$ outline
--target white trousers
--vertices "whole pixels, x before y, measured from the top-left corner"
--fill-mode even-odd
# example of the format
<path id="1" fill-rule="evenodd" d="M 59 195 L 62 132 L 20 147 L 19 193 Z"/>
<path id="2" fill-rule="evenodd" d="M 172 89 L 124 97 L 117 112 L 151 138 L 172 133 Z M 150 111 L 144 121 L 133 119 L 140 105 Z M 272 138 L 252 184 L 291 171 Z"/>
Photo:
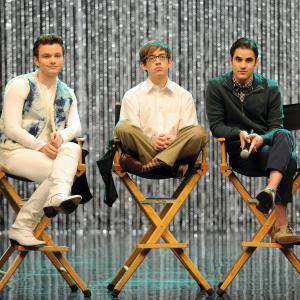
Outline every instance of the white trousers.
<path id="1" fill-rule="evenodd" d="M 76 143 L 68 142 L 63 144 L 59 149 L 56 159 L 53 160 L 49 158 L 42 152 L 25 148 L 8 151 L 0 151 L 0 159 L 1 163 L 9 174 L 24 177 L 40 184 L 30 198 L 21 209 L 12 227 L 18 229 L 26 229 L 33 231 L 43 215 L 43 208 L 48 198 L 54 195 L 59 194 L 69 195 L 70 193 L 77 169 L 78 162 L 80 154 L 80 147 Z"/>

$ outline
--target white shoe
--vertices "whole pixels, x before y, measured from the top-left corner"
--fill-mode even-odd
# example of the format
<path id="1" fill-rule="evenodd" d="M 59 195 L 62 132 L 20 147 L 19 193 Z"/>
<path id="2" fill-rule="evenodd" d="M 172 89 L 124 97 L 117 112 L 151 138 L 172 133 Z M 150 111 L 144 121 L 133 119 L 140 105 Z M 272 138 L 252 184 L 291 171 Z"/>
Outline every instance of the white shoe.
<path id="1" fill-rule="evenodd" d="M 43 241 L 36 239 L 31 231 L 26 229 L 21 229 L 11 228 L 9 231 L 9 238 L 11 242 L 12 245 L 30 246 L 33 247 L 41 247 L 46 245 L 47 244 Z"/>
<path id="2" fill-rule="evenodd" d="M 56 216 L 58 212 L 62 212 L 68 214 L 72 213 L 77 207 L 80 203 L 82 199 L 83 198 L 79 195 L 75 195 L 67 196 L 63 194 L 55 194 L 57 195 L 49 196 L 47 201 L 43 209 L 45 213 L 45 215 L 49 218 Z"/>

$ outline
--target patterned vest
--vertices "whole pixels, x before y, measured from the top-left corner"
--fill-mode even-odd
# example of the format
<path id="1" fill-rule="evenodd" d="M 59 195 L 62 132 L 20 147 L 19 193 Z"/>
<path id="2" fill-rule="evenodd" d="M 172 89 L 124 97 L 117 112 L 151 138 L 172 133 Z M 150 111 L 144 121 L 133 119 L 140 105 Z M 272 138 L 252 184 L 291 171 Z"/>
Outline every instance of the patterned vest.
<path id="1" fill-rule="evenodd" d="M 38 91 L 35 72 L 17 76 L 27 80 L 29 85 L 29 92 L 27 97 L 24 102 L 22 117 L 22 122 L 21 127 L 37 138 L 39 137 L 47 123 L 48 113 L 43 100 L 40 96 Z M 65 128 L 67 123 L 68 116 L 71 105 L 73 101 L 71 89 L 66 84 L 59 80 L 57 80 L 56 92 L 50 115 L 51 120 L 52 129 L 57 131 Z M 6 136 L 4 126 L 3 113 L 0 120 L 0 148 L 9 149 L 15 149 L 20 147 L 20 145 Z"/>

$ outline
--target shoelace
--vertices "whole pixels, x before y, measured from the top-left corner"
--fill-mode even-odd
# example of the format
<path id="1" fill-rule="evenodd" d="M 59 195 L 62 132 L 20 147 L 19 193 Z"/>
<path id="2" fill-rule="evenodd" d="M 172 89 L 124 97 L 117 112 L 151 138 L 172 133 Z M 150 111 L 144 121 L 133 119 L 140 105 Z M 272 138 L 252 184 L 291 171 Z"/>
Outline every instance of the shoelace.
<path id="1" fill-rule="evenodd" d="M 294 229 L 292 225 L 290 224 L 288 224 L 287 227 L 287 232 L 293 234 L 294 233 Z"/>

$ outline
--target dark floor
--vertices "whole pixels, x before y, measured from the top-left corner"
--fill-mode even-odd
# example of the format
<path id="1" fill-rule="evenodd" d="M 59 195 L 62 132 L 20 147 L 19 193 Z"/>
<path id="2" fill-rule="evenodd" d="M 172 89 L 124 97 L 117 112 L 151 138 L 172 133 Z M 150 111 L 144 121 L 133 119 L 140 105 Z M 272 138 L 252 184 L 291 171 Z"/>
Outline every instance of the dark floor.
<path id="1" fill-rule="evenodd" d="M 70 246 L 70 252 L 66 255 L 79 274 L 89 287 L 92 293 L 91 299 L 112 299 L 111 295 L 107 292 L 106 287 L 138 241 L 138 238 L 130 235 L 106 235 L 102 233 L 73 233 L 60 233 L 52 238 L 60 244 Z M 226 299 L 273 299 L 300 299 L 300 276 L 278 249 L 258 249 L 227 290 Z M 169 249 L 154 249 L 149 254 L 139 269 L 125 286 L 120 294 L 119 299 L 219 299 L 217 296 L 209 297 L 199 291 L 196 283 L 172 253 Z M 0 300 L 79 299 L 84 299 L 82 292 L 71 293 L 69 288 L 58 272 L 54 268 L 46 256 L 40 253 L 30 253 L 7 285 L 0 293 Z M 215 234 L 197 235 L 186 233 L 174 234 L 180 241 L 185 242 L 189 241 L 190 247 L 187 251 L 193 261 L 210 284 L 215 288 L 229 269 L 241 251 L 240 242 L 243 238 L 249 240 L 250 234 L 235 234 L 219 235 Z M 9 243 L 7 237 L 4 233 L 0 238 L 0 249 L 2 254 Z M 300 247 L 295 247 L 296 254 L 300 257 Z"/>

